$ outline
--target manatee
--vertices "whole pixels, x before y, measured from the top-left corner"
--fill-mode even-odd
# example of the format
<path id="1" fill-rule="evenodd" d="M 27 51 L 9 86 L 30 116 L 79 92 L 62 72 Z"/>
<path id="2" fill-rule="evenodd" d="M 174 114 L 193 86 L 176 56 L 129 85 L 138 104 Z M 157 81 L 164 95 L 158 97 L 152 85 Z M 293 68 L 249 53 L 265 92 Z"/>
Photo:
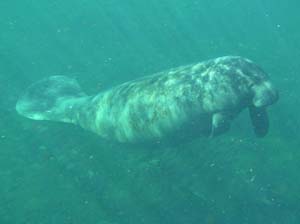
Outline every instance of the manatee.
<path id="1" fill-rule="evenodd" d="M 23 116 L 35 120 L 45 120 L 71 123 L 93 132 L 106 139 L 132 143 L 147 141 L 154 142 L 166 139 L 183 139 L 186 135 L 189 139 L 201 137 L 214 137 L 227 132 L 233 119 L 244 109 L 248 109 L 255 134 L 259 137 L 263 137 L 268 133 L 269 125 L 267 107 L 275 103 L 278 99 L 278 92 L 270 81 L 268 76 L 258 65 L 246 58 L 238 56 L 225 56 L 205 61 L 178 67 L 124 83 L 110 89 L 103 91 L 96 95 L 90 96 L 83 92 L 76 80 L 65 76 L 51 76 L 35 83 L 28 87 L 18 100 L 16 106 L 16 111 Z"/>

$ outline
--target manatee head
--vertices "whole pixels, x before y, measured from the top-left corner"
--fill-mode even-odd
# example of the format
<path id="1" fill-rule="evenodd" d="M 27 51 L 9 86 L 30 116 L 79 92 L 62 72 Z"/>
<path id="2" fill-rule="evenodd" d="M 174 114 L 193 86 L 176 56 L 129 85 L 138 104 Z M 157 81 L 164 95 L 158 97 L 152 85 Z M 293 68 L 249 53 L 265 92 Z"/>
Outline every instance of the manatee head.
<path id="1" fill-rule="evenodd" d="M 279 97 L 277 89 L 274 86 L 269 79 L 268 75 L 261 69 L 257 66 L 252 64 L 253 68 L 250 80 L 251 80 L 250 87 L 250 91 L 252 98 L 250 102 L 249 109 L 250 118 L 254 129 L 254 131 L 257 137 L 264 137 L 268 133 L 269 125 L 269 121 L 267 111 L 267 107 L 273 104 L 277 101 Z"/>
<path id="2" fill-rule="evenodd" d="M 260 108 L 268 106 L 274 104 L 278 99 L 278 92 L 273 85 L 269 80 L 264 80 L 259 83 L 254 84 L 251 89 L 253 94 L 253 97 L 252 102 L 254 107 Z"/>
<path id="3" fill-rule="evenodd" d="M 238 80 L 242 80 L 246 87 L 245 96 L 247 100 L 243 101 L 249 110 L 250 117 L 256 136 L 261 137 L 265 136 L 267 134 L 269 126 L 269 121 L 267 111 L 267 107 L 275 103 L 278 99 L 278 92 L 274 86 L 271 82 L 267 73 L 260 68 L 257 64 L 246 58 L 235 56 L 230 57 L 225 57 L 224 61 L 229 67 L 234 68 L 235 74 L 238 78 Z M 232 79 L 236 80 L 235 75 Z"/>
<path id="4" fill-rule="evenodd" d="M 248 59 L 243 57 L 237 56 L 225 56 L 217 60 L 221 65 L 221 67 L 225 69 L 224 73 L 231 78 L 231 82 L 236 86 L 243 86 L 247 90 L 243 93 L 248 102 L 251 106 L 258 108 L 269 106 L 275 103 L 278 99 L 278 92 L 274 86 L 271 82 L 267 73 L 255 63 Z"/>

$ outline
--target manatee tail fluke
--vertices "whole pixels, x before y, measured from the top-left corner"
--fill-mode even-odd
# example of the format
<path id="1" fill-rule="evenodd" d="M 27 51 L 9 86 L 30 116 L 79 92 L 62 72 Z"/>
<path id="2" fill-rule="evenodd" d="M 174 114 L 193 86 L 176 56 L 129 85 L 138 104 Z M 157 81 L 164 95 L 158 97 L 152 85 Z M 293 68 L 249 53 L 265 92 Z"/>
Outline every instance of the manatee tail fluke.
<path id="1" fill-rule="evenodd" d="M 19 99 L 16 105 L 16 109 L 19 114 L 28 118 L 35 120 L 49 120 L 66 122 L 73 123 L 72 116 L 74 109 L 82 97 L 85 97 L 86 95 L 81 89 L 79 85 L 76 80 L 68 77 L 62 76 L 51 76 L 35 83 L 30 86 Z"/>

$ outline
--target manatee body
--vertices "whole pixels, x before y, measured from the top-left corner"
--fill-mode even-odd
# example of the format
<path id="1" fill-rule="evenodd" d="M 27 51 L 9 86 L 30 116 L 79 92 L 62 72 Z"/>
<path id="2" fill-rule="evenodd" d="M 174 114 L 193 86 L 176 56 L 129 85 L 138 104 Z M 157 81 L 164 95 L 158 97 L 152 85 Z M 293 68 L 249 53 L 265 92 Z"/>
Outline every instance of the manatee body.
<path id="1" fill-rule="evenodd" d="M 30 86 L 17 102 L 16 109 L 20 115 L 36 120 L 51 120 L 72 123 L 94 132 L 107 139 L 112 139 L 122 142 L 156 141 L 166 138 L 180 138 L 186 136 L 194 138 L 200 136 L 214 136 L 224 133 L 229 129 L 231 121 L 244 109 L 248 107 L 250 116 L 256 135 L 261 137 L 267 134 L 269 123 L 266 108 L 278 100 L 278 95 L 265 72 L 250 60 L 236 56 L 227 56 L 172 69 L 139 79 L 125 83 L 93 96 L 87 96 L 81 89 L 76 80 L 63 76 L 52 76 L 37 82 Z"/>

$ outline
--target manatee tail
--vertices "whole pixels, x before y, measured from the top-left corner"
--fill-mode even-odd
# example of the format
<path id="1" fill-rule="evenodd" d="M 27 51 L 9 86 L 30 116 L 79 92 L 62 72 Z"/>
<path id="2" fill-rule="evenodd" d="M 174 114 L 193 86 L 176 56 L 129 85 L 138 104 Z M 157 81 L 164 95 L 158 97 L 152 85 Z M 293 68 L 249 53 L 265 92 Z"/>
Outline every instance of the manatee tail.
<path id="1" fill-rule="evenodd" d="M 30 86 L 19 99 L 16 105 L 16 109 L 19 114 L 25 117 L 35 120 L 46 120 L 59 121 L 71 123 L 75 123 L 74 118 L 74 111 L 86 97 L 86 95 L 81 89 L 79 85 L 75 79 L 70 78 L 63 76 L 51 76 L 35 83 Z"/>

